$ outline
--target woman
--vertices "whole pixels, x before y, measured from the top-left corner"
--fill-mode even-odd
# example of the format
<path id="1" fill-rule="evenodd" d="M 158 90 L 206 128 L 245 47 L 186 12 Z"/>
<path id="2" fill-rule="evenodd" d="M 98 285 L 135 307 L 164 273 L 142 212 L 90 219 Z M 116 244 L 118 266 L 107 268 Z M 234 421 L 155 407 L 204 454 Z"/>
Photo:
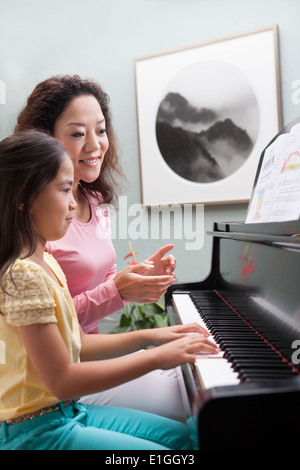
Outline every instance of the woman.
<path id="1" fill-rule="evenodd" d="M 73 194 L 77 204 L 74 214 L 74 219 L 67 234 L 62 239 L 48 244 L 47 249 L 57 260 L 66 276 L 80 324 L 86 333 L 98 332 L 99 319 L 121 309 L 124 301 L 153 302 L 159 299 L 174 281 L 173 272 L 176 260 L 171 255 L 163 257 L 172 246 L 164 247 L 142 264 L 131 266 L 116 274 L 115 253 L 109 233 L 109 219 L 105 204 L 114 203 L 118 195 L 116 181 L 121 174 L 118 157 L 116 139 L 112 126 L 112 122 L 107 96 L 98 84 L 91 80 L 83 80 L 76 76 L 57 76 L 41 82 L 33 91 L 18 118 L 15 132 L 35 127 L 56 137 L 71 156 L 74 164 L 74 179 Z M 126 406 L 151 412 L 182 421 L 186 418 L 176 369 L 167 372 L 156 370 L 145 376 L 99 394 L 82 398 L 83 402 L 99 404 Z"/>
<path id="2" fill-rule="evenodd" d="M 28 99 L 27 104 L 19 116 L 15 132 L 32 128 L 39 129 L 52 135 L 58 139 L 72 156 L 74 162 L 75 180 L 73 192 L 77 205 L 74 219 L 79 225 L 75 233 L 69 232 L 69 238 L 48 246 L 49 251 L 56 257 L 65 272 L 81 326 L 85 332 L 97 332 L 100 319 L 123 308 L 124 301 L 145 303 L 158 301 L 175 278 L 171 274 L 175 267 L 175 259 L 171 255 L 163 259 L 164 254 L 170 250 L 171 246 L 164 247 L 148 260 L 154 263 L 152 270 L 143 265 L 129 267 L 117 274 L 115 264 L 115 252 L 109 236 L 109 215 L 105 204 L 116 204 L 118 193 L 118 177 L 122 175 L 117 152 L 117 142 L 108 105 L 108 97 L 97 84 L 89 80 L 81 80 L 78 76 L 54 77 L 39 84 Z M 84 225 L 88 232 L 88 242 L 78 239 L 82 236 Z M 74 251 L 75 239 L 79 246 L 76 254 L 70 251 L 70 245 Z M 78 271 L 78 260 L 82 265 Z M 95 225 L 88 228 L 86 224 Z M 147 277 L 140 275 L 147 273 Z M 82 250 L 86 250 L 83 256 Z"/>

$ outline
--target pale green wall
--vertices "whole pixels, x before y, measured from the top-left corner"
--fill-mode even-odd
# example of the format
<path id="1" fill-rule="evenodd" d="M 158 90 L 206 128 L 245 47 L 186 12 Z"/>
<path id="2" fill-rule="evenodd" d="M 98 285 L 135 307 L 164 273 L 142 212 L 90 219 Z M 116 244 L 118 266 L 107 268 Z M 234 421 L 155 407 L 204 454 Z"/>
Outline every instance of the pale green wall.
<path id="1" fill-rule="evenodd" d="M 27 96 L 38 82 L 53 74 L 64 73 L 76 73 L 86 77 L 92 77 L 99 81 L 110 96 L 116 128 L 122 146 L 124 167 L 129 181 L 127 191 L 129 204 L 140 202 L 139 165 L 134 74 L 134 58 L 154 54 L 270 25 L 277 24 L 279 29 L 283 120 L 284 124 L 300 114 L 300 105 L 292 102 L 292 83 L 300 78 L 299 55 L 300 33 L 299 24 L 300 0 L 104 0 L 0 0 L 0 80 L 6 84 L 6 104 L 0 103 L 0 139 L 12 132 L 17 114 L 25 102 Z M 210 270 L 211 238 L 205 237 L 204 247 L 199 251 L 184 251 L 184 241 L 176 240 L 175 254 L 178 260 L 177 276 L 180 281 L 202 279 Z M 244 205 L 205 206 L 205 230 L 211 229 L 214 220 L 244 220 L 246 209 Z M 155 251 L 162 243 L 158 240 L 138 240 L 133 244 L 140 260 Z M 121 258 L 128 252 L 127 239 L 115 242 L 120 269 L 126 264 Z"/>

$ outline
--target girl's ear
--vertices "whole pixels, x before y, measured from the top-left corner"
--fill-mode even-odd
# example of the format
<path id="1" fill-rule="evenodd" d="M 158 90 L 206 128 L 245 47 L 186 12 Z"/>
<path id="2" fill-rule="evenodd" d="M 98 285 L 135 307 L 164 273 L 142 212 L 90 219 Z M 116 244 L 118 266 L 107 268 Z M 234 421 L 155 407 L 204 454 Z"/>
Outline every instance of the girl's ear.
<path id="1" fill-rule="evenodd" d="M 20 202 L 18 206 L 18 209 L 21 211 L 23 211 L 24 207 L 24 203 Z"/>

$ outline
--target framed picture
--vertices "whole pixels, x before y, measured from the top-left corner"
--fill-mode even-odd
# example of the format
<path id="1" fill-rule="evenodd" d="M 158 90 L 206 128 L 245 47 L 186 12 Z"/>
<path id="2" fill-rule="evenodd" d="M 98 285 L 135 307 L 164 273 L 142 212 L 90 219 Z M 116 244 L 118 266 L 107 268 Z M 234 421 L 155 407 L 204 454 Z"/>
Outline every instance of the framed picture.
<path id="1" fill-rule="evenodd" d="M 206 203 L 211 204 L 242 202 L 249 201 L 260 155 L 262 151 L 281 126 L 281 114 L 277 25 L 161 54 L 135 59 L 136 94 L 141 178 L 142 202 L 145 206 L 157 205 Z"/>

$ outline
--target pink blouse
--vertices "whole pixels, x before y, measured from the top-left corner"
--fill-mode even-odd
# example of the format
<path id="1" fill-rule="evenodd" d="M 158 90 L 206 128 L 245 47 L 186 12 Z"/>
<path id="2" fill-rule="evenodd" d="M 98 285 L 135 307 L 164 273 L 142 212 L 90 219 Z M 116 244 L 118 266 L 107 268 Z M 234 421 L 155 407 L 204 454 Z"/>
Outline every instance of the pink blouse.
<path id="1" fill-rule="evenodd" d="M 89 197 L 91 216 L 89 223 L 81 223 L 73 219 L 67 233 L 62 239 L 47 243 L 46 250 L 53 255 L 60 265 L 66 276 L 69 288 L 82 329 L 86 333 L 98 333 L 99 320 L 123 308 L 124 304 L 113 280 L 116 273 L 116 255 L 110 234 L 110 224 L 109 213 L 105 205 L 99 206 L 96 200 Z"/>

